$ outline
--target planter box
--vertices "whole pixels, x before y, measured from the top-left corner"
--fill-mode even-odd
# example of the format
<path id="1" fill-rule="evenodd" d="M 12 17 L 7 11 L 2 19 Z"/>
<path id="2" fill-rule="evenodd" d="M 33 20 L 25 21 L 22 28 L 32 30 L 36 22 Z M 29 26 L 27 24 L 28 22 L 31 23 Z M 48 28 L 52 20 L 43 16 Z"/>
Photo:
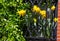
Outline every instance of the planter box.
<path id="1" fill-rule="evenodd" d="M 41 38 L 31 37 L 25 37 L 26 39 L 26 41 L 56 41 L 56 39 L 50 39 L 39 37 Z"/>
<path id="2" fill-rule="evenodd" d="M 57 31 L 56 28 L 54 28 L 55 25 L 55 22 L 52 28 L 53 36 L 52 37 L 53 37 L 53 39 L 49 39 L 44 37 L 40 37 L 38 36 L 38 38 L 37 38 L 31 35 L 31 33 L 30 33 L 30 28 L 28 27 L 27 28 L 23 28 L 24 29 L 23 32 L 24 32 L 24 36 L 27 36 L 25 37 L 26 41 L 56 41 L 56 35 L 58 35 L 56 34 Z M 59 8 L 57 7 L 57 0 L 56 1 L 54 0 L 52 3 L 56 3 L 54 5 L 56 5 L 56 8 L 54 12 L 56 14 L 53 17 L 57 17 L 58 14 L 57 14 L 57 11 L 58 9 L 57 8 Z M 31 5 L 34 5 L 35 3 L 38 4 L 39 7 L 41 4 L 38 3 L 38 1 L 35 0 L 35 1 L 32 1 L 30 0 L 30 2 L 32 2 Z M 41 9 L 46 9 L 47 7 L 46 5 L 44 8 Z M 39 29 L 38 24 L 37 27 Z M 35 29 L 33 28 L 32 31 Z M 28 2 L 28 1 L 25 1 L 25 2 Z M 30 25 L 30 27 L 33 27 Z M 30 34 L 32 37 L 30 37 Z M 44 1 L 45 2 L 45 1 Z M 57 27 L 57 26 L 56 26 Z M 29 36 L 29 37 L 28 36 Z M 51 38 L 51 37 L 50 38 Z"/>

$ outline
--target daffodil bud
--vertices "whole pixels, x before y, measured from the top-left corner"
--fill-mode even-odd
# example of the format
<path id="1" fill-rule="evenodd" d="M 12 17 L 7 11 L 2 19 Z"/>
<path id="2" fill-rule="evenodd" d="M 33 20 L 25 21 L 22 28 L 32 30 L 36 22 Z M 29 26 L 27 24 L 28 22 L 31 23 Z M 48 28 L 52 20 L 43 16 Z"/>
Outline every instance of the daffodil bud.
<path id="1" fill-rule="evenodd" d="M 34 23 L 34 26 L 36 26 L 36 23 Z"/>
<path id="2" fill-rule="evenodd" d="M 49 8 L 47 8 L 47 17 L 50 18 L 51 13 L 51 9 Z"/>
<path id="3" fill-rule="evenodd" d="M 47 8 L 48 13 L 50 10 L 51 12 L 50 8 Z"/>
<path id="4" fill-rule="evenodd" d="M 38 22 L 37 21 L 37 19 L 35 18 L 33 18 L 34 23 Z"/>

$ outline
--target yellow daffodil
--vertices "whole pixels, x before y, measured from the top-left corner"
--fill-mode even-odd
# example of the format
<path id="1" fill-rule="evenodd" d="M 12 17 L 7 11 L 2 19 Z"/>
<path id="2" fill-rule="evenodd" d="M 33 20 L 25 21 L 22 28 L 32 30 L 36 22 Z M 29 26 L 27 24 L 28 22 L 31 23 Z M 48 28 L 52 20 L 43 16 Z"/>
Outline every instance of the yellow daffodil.
<path id="1" fill-rule="evenodd" d="M 46 18 L 46 14 L 41 17 Z"/>
<path id="2" fill-rule="evenodd" d="M 40 16 L 41 14 L 44 19 L 46 16 L 46 11 L 45 10 L 41 10 L 40 12 Z"/>
<path id="3" fill-rule="evenodd" d="M 55 23 L 56 22 L 58 21 L 58 18 L 55 18 L 53 19 Z"/>
<path id="4" fill-rule="evenodd" d="M 53 11 L 55 10 L 55 6 L 53 5 L 51 8 L 52 12 Z"/>
<path id="5" fill-rule="evenodd" d="M 17 12 L 20 16 L 24 16 L 26 14 L 26 10 L 21 10 Z"/>
<path id="6" fill-rule="evenodd" d="M 46 11 L 45 10 L 41 10 L 40 13 L 41 15 L 45 15 L 46 13 Z"/>
<path id="7" fill-rule="evenodd" d="M 34 5 L 32 9 L 33 12 L 38 12 L 36 13 L 40 12 L 40 8 L 36 5 Z"/>
<path id="8" fill-rule="evenodd" d="M 38 22 L 37 21 L 37 19 L 35 18 L 33 18 L 34 23 Z"/>

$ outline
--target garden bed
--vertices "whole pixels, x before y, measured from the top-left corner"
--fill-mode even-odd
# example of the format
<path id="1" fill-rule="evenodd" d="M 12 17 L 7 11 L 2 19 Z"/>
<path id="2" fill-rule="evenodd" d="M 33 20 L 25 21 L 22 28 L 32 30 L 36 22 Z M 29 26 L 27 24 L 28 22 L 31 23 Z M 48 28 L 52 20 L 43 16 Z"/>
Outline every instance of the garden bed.
<path id="1" fill-rule="evenodd" d="M 56 0 L 0 0 L 0 41 L 56 41 L 56 36 L 57 34 L 56 33 L 57 29 L 56 31 L 57 25 L 57 19 L 58 21 L 57 14 L 58 16 L 57 11 L 57 7 L 58 9 L 57 5 L 58 1 Z"/>
<path id="2" fill-rule="evenodd" d="M 31 37 L 25 37 L 26 39 L 26 41 L 56 41 L 56 39 L 51 39 L 40 37 L 41 38 Z"/>

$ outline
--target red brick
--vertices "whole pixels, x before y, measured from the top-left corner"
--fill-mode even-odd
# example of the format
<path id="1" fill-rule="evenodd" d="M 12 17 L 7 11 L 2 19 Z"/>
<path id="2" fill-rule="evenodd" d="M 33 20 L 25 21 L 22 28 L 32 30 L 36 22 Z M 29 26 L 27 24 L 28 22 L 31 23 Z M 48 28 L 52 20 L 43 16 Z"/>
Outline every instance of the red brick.
<path id="1" fill-rule="evenodd" d="M 57 31 L 57 41 L 60 41 L 60 1 L 59 3 L 60 0 L 58 2 L 58 20 Z"/>
<path id="2" fill-rule="evenodd" d="M 59 28 L 57 32 L 60 32 L 60 29 L 59 31 L 60 28 Z"/>
<path id="3" fill-rule="evenodd" d="M 58 19 L 60 17 L 59 13 L 58 15 Z"/>
<path id="4" fill-rule="evenodd" d="M 58 18 L 58 22 L 60 22 L 60 17 L 59 19 L 60 15 Z"/>
<path id="5" fill-rule="evenodd" d="M 59 0 L 58 3 L 59 4 L 60 4 Z"/>
<path id="6" fill-rule="evenodd" d="M 57 22 L 59 24 L 60 24 L 60 20 L 59 22 L 60 18 Z"/>
<path id="7" fill-rule="evenodd" d="M 58 13 L 58 18 L 60 18 L 60 15 Z"/>
<path id="8" fill-rule="evenodd" d="M 58 14 L 60 14 L 60 10 L 59 9 Z"/>
<path id="9" fill-rule="evenodd" d="M 60 5 L 57 6 L 60 7 Z"/>
<path id="10" fill-rule="evenodd" d="M 59 23 L 57 26 L 58 30 L 60 27 Z"/>
<path id="11" fill-rule="evenodd" d="M 58 10 L 60 10 L 60 4 L 58 7 Z"/>
<path id="12" fill-rule="evenodd" d="M 60 15 L 60 11 L 58 11 L 58 15 Z"/>
<path id="13" fill-rule="evenodd" d="M 60 39 L 57 39 L 57 41 L 60 41 Z"/>
<path id="14" fill-rule="evenodd" d="M 60 5 L 57 6 L 60 7 Z"/>
<path id="15" fill-rule="evenodd" d="M 58 33 L 56 34 L 60 34 L 60 32 L 56 32 Z M 58 36 L 59 35 L 57 35 L 57 36 Z"/>
<path id="16" fill-rule="evenodd" d="M 60 26 L 59 28 L 58 26 L 59 29 L 56 30 L 60 31 Z"/>
<path id="17" fill-rule="evenodd" d="M 60 38 L 60 36 L 57 36 L 57 38 Z"/>
<path id="18" fill-rule="evenodd" d="M 57 25 L 57 30 L 59 30 L 60 29 L 60 25 L 59 28 Z"/>

